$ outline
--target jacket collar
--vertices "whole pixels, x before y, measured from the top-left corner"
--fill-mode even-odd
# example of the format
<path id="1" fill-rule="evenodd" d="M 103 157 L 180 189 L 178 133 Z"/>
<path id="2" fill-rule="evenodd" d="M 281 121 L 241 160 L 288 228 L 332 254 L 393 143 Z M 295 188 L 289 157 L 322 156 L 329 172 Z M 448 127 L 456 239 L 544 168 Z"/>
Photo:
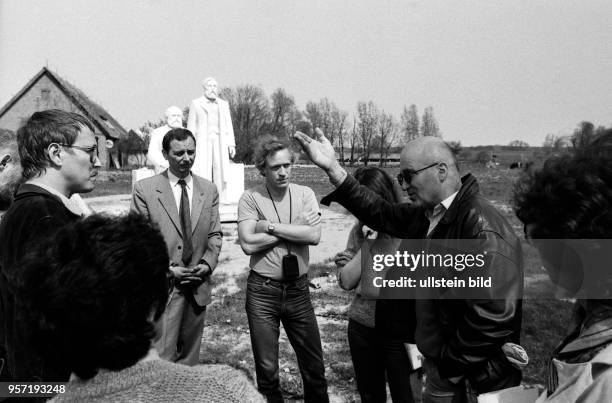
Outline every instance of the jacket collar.
<path id="1" fill-rule="evenodd" d="M 30 183 L 24 183 L 20 185 L 15 194 L 15 201 L 32 197 L 37 196 L 41 196 L 55 201 L 60 204 L 72 214 L 76 216 L 81 216 L 83 212 L 76 212 L 73 207 L 66 204 L 61 198 L 38 185 Z"/>
<path id="2" fill-rule="evenodd" d="M 439 223 L 447 224 L 455 221 L 461 204 L 466 200 L 478 194 L 479 192 L 479 187 L 478 183 L 476 179 L 473 175 L 468 173 L 461 178 L 462 185 L 452 203 Z"/>
<path id="3" fill-rule="evenodd" d="M 29 183 L 22 183 L 18 188 L 15 194 L 15 200 L 18 200 L 24 198 L 36 196 L 42 196 L 46 197 L 51 198 L 58 201 L 59 203 L 63 204 L 60 198 L 43 188 L 37 185 Z"/>

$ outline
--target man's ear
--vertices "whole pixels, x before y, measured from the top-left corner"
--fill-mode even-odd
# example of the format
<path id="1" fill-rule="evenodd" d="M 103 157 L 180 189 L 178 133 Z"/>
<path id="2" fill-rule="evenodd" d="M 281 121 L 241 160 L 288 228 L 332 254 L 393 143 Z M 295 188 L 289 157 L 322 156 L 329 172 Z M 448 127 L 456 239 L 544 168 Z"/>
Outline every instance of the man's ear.
<path id="1" fill-rule="evenodd" d="M 63 165 L 62 154 L 64 151 L 60 145 L 56 143 L 51 143 L 47 148 L 45 151 L 47 157 L 51 163 L 55 166 L 61 167 Z"/>
<path id="2" fill-rule="evenodd" d="M 166 150 L 162 149 L 162 154 L 164 158 L 164 159 L 168 160 L 168 152 Z"/>
<path id="3" fill-rule="evenodd" d="M 437 167 L 438 171 L 438 177 L 440 181 L 440 182 L 444 182 L 447 179 L 449 170 L 448 167 L 448 165 L 444 162 L 440 162 Z"/>

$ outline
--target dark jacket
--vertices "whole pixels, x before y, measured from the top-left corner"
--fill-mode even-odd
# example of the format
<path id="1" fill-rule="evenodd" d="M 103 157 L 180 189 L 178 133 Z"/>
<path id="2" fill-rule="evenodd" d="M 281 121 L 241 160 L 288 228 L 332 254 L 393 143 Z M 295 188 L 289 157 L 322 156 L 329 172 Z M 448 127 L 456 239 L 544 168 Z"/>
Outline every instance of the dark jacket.
<path id="1" fill-rule="evenodd" d="M 396 237 L 412 239 L 420 238 L 424 250 L 431 253 L 430 244 L 451 248 L 457 247 L 457 240 L 468 240 L 486 255 L 484 271 L 492 278 L 492 287 L 479 290 L 477 295 L 466 296 L 452 291 L 430 298 L 408 295 L 400 296 L 405 300 L 399 303 L 405 310 L 410 304 L 414 308 L 409 312 L 398 312 L 397 301 L 387 301 L 379 305 L 382 312 L 377 312 L 377 325 L 405 333 L 414 328 L 414 340 L 425 357 L 436 363 L 442 376 L 449 378 L 466 374 L 479 392 L 497 389 L 496 381 L 513 376 L 517 385 L 521 378 L 504 357 L 500 347 L 506 342 L 519 342 L 522 312 L 521 303 L 523 280 L 523 270 L 521 244 L 509 223 L 491 203 L 480 196 L 477 181 L 471 174 L 462 177 L 462 186 L 453 202 L 430 236 L 431 240 L 424 240 L 429 223 L 423 208 L 413 208 L 406 204 L 390 204 L 363 186 L 350 176 L 331 194 L 322 200 L 322 205 L 331 201 L 338 201 L 365 224 L 376 230 Z M 413 252 L 419 241 L 405 241 L 399 246 Z M 389 273 L 398 272 L 390 269 Z"/>
<path id="2" fill-rule="evenodd" d="M 58 230 L 61 226 L 80 218 L 64 206 L 60 199 L 40 187 L 26 183 L 19 187 L 12 205 L 3 216 L 0 222 L 0 305 L 2 309 L 0 320 L 0 341 L 6 348 L 8 369 L 13 379 L 21 381 L 43 380 L 48 381 L 67 381 L 70 375 L 67 369 L 53 366 L 40 362 L 29 339 L 28 326 L 22 318 L 21 304 L 14 294 L 15 285 L 20 279 L 19 261 L 36 242 Z"/>

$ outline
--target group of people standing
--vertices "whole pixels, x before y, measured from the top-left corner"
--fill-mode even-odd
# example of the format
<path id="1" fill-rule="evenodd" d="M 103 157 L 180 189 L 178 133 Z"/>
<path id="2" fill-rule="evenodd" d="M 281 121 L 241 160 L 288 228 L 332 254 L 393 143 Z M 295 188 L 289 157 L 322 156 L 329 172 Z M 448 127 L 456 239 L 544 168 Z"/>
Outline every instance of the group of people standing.
<path id="1" fill-rule="evenodd" d="M 52 110 L 34 113 L 17 133 L 22 180 L 0 224 L 0 379 L 69 382 L 54 401 L 283 401 L 279 379 L 279 335 L 281 322 L 296 354 L 307 402 L 329 402 L 320 334 L 310 295 L 309 246 L 319 244 L 321 213 L 313 190 L 290 181 L 295 156 L 288 141 L 272 137 L 261 138 L 255 150 L 255 165 L 263 177 L 262 183 L 243 193 L 238 205 L 238 238 L 243 251 L 250 257 L 245 304 L 256 370 L 257 391 L 243 374 L 226 366 L 198 366 L 206 306 L 211 300 L 211 280 L 222 244 L 218 207 L 220 188 L 194 170 L 197 153 L 219 149 L 219 143 L 202 141 L 196 132 L 171 124 L 161 138 L 161 154 L 168 168 L 135 184 L 129 215 L 115 218 L 94 215 L 85 218 L 70 196 L 91 191 L 100 165 L 92 123 L 78 114 Z M 346 250 L 336 256 L 340 287 L 357 290 L 349 309 L 348 340 L 361 399 L 365 402 L 386 402 L 386 381 L 394 402 L 473 402 L 480 394 L 520 385 L 521 373 L 513 348 L 520 348 L 523 272 L 521 241 L 503 215 L 480 195 L 476 177 L 462 174 L 453 152 L 441 139 L 429 137 L 412 140 L 402 150 L 398 183 L 381 169 L 365 168 L 350 175 L 338 164 L 332 146 L 318 128 L 313 138 L 299 132 L 294 135 L 308 157 L 326 172 L 335 188 L 321 203 L 340 202 L 360 220 L 351 233 Z M 595 264 L 567 267 L 567 244 L 545 242 L 555 238 L 610 239 L 612 192 L 612 131 L 572 155 L 553 158 L 520 180 L 515 192 L 516 213 L 525 225 L 525 235 L 539 250 L 553 281 L 575 293 L 577 327 L 553 354 L 547 388 L 540 401 L 608 401 L 612 396 L 612 312 L 605 296 L 612 277 Z M 414 249 L 414 240 L 426 251 L 430 244 L 455 249 L 458 240 L 472 240 L 486 256 L 484 269 L 493 284 L 467 300 L 450 288 L 423 295 L 382 295 L 387 291 L 372 286 L 372 255 Z M 406 344 L 415 344 L 423 355 L 424 386 L 407 353 Z M 592 270 L 603 274 L 596 291 L 574 285 L 576 279 Z M 206 104 L 192 107 L 215 108 L 206 92 L 217 83 L 205 82 Z M 222 153 L 229 159 L 235 150 L 226 142 Z M 224 172 L 211 163 L 210 180 Z M 380 274 L 391 280 L 396 271 L 389 270 Z"/>

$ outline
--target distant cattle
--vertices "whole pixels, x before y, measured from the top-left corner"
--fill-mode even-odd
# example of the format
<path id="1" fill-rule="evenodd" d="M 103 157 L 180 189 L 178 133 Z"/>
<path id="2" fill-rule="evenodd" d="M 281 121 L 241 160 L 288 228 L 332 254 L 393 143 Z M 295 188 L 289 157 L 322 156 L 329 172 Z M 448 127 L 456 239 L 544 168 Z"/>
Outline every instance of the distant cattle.
<path id="1" fill-rule="evenodd" d="M 523 162 L 519 162 L 514 162 L 510 164 L 510 169 L 521 169 L 527 170 L 533 163 L 533 161 Z"/>

